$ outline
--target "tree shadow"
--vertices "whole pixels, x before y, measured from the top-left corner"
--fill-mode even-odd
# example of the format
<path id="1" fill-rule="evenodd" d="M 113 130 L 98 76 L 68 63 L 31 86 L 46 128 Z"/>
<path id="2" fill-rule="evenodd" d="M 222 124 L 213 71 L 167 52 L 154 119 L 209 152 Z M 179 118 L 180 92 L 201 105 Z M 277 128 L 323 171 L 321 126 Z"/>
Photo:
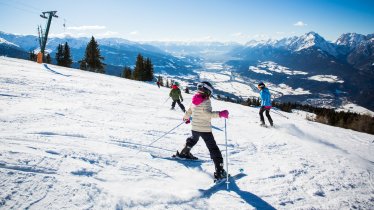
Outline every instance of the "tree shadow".
<path id="1" fill-rule="evenodd" d="M 256 195 L 252 193 L 245 191 L 241 190 L 237 185 L 235 181 L 241 178 L 246 176 L 246 174 L 239 174 L 230 178 L 229 189 L 229 191 L 233 191 L 234 192 L 238 195 L 247 203 L 257 209 L 266 210 L 275 210 L 275 208 L 265 201 Z M 204 190 L 198 190 L 202 193 L 201 198 L 209 198 L 214 194 L 222 190 L 226 190 L 226 184 L 224 181 L 223 183 L 217 184 L 208 189 Z"/>
<path id="2" fill-rule="evenodd" d="M 58 72 L 50 68 L 48 65 L 44 63 L 44 67 L 48 70 L 56 74 L 68 77 L 72 76 L 70 75 L 66 75 Z"/>

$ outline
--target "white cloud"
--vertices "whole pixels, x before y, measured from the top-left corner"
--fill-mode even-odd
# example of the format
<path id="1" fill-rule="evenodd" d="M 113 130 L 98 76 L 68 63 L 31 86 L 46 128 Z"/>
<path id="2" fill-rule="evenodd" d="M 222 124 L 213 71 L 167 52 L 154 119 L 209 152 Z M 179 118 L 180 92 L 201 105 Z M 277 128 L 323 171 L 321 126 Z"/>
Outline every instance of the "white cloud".
<path id="1" fill-rule="evenodd" d="M 243 37 L 244 36 L 243 33 L 239 32 L 237 33 L 231 34 L 231 36 L 238 37 Z"/>
<path id="2" fill-rule="evenodd" d="M 198 40 L 205 41 L 213 41 L 213 37 L 211 36 L 206 36 L 199 39 L 198 37 Z"/>
<path id="3" fill-rule="evenodd" d="M 135 36 L 136 36 L 140 33 L 137 31 L 133 31 L 128 34 Z"/>
<path id="4" fill-rule="evenodd" d="M 250 38 L 257 40 L 266 40 L 271 38 L 269 35 L 265 34 L 256 34 L 254 35 Z"/>
<path id="5" fill-rule="evenodd" d="M 67 27 L 68 30 L 75 30 L 79 31 L 92 30 L 101 30 L 106 29 L 106 26 L 101 26 L 95 25 L 93 26 L 79 26 Z"/>
<path id="6" fill-rule="evenodd" d="M 114 31 L 106 31 L 105 33 L 99 34 L 98 35 L 98 36 L 103 37 L 112 37 L 116 35 L 119 35 L 119 33 Z"/>
<path id="7" fill-rule="evenodd" d="M 302 27 L 307 26 L 307 24 L 301 21 L 299 21 L 294 24 L 293 25 L 298 27 Z"/>

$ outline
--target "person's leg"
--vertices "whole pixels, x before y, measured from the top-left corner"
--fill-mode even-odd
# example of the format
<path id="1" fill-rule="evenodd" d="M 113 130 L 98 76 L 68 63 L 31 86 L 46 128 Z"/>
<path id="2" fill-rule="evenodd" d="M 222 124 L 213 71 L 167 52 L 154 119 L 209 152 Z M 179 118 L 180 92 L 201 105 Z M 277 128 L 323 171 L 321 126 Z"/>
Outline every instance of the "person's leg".
<path id="1" fill-rule="evenodd" d="M 261 123 L 261 124 L 265 124 L 263 113 L 265 110 L 265 108 L 263 107 L 261 107 L 259 112 Z"/>
<path id="2" fill-rule="evenodd" d="M 174 109 L 175 107 L 176 101 L 174 99 L 172 102 L 171 109 Z"/>
<path id="3" fill-rule="evenodd" d="M 268 119 L 271 126 L 273 126 L 273 121 L 270 115 L 270 110 L 268 109 L 266 109 L 266 113 L 265 113 L 267 117 L 267 119 Z"/>
<path id="4" fill-rule="evenodd" d="M 185 112 L 185 108 L 183 104 L 182 104 L 180 100 L 178 100 L 176 101 L 183 112 Z"/>
<path id="5" fill-rule="evenodd" d="M 184 148 L 182 149 L 180 153 L 181 157 L 191 158 L 195 158 L 194 157 L 190 152 L 193 146 L 198 142 L 200 136 L 199 133 L 200 132 L 192 131 L 192 135 L 186 139 L 186 143 Z"/>
<path id="6" fill-rule="evenodd" d="M 224 169 L 223 168 L 223 159 L 222 154 L 220 150 L 217 145 L 213 135 L 212 132 L 206 132 L 202 133 L 201 132 L 201 137 L 202 137 L 210 153 L 210 156 L 214 163 L 216 172 L 214 174 L 216 179 L 217 178 L 221 178 L 227 175 Z"/>

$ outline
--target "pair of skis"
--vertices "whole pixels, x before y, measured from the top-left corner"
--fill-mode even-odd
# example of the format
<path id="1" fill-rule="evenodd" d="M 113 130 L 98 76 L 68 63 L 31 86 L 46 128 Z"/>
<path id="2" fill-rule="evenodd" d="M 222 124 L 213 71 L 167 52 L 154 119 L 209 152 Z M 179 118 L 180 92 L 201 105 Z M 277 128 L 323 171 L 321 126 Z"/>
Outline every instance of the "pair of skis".
<path id="1" fill-rule="evenodd" d="M 219 185 L 224 184 L 224 183 L 229 184 L 229 179 L 235 180 L 240 178 L 244 176 L 245 176 L 244 171 L 243 169 L 240 169 L 238 174 L 232 176 L 229 174 L 226 175 L 229 177 L 225 177 L 220 179 L 213 178 L 215 179 L 213 180 L 215 185 Z M 182 161 L 200 162 L 204 162 L 205 161 L 197 158 L 187 158 L 181 157 L 180 158 L 179 153 L 177 150 L 177 153 L 173 155 L 169 158 L 162 158 L 164 159 Z"/>

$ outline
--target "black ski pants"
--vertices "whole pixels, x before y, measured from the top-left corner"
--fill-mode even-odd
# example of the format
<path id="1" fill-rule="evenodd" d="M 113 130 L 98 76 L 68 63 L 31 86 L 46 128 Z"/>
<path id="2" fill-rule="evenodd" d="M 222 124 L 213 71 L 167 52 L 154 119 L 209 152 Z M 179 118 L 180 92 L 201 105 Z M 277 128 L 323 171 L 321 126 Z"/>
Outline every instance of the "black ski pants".
<path id="1" fill-rule="evenodd" d="M 193 131 L 192 129 L 192 136 L 188 137 L 186 141 L 186 146 L 192 148 L 198 141 L 200 137 L 202 137 L 210 153 L 210 156 L 214 163 L 216 167 L 217 168 L 222 162 L 223 164 L 223 158 L 220 150 L 217 145 L 213 135 L 212 132 L 203 132 Z"/>
<path id="2" fill-rule="evenodd" d="M 183 104 L 182 104 L 180 100 L 173 100 L 172 105 L 173 110 L 176 104 L 177 102 L 179 106 L 183 112 L 185 112 L 185 108 Z"/>
<path id="3" fill-rule="evenodd" d="M 272 125 L 273 121 L 271 117 L 269 111 L 270 113 L 270 109 L 266 109 L 263 105 L 260 109 L 259 113 L 261 121 L 261 122 L 265 122 L 264 119 L 263 113 L 265 112 L 267 118 Z"/>

